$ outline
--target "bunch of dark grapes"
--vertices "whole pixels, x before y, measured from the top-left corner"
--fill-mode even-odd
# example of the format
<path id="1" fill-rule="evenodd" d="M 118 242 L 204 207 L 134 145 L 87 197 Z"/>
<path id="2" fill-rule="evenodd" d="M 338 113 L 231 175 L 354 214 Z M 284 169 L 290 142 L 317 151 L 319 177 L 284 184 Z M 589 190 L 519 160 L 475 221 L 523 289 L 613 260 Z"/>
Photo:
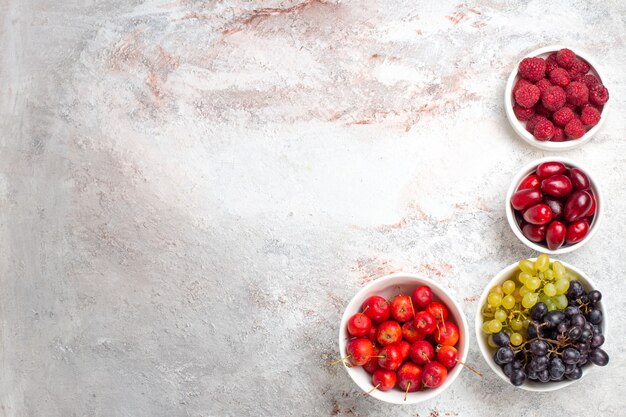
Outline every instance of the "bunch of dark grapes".
<path id="1" fill-rule="evenodd" d="M 601 310 L 597 307 L 602 295 L 596 290 L 586 293 L 580 281 L 572 280 L 567 293 L 568 305 L 564 310 L 548 311 L 548 307 L 539 301 L 531 310 L 531 319 L 527 332 L 527 339 L 522 345 L 515 347 L 511 345 L 507 333 L 501 332 L 493 335 L 493 342 L 499 346 L 494 359 L 514 386 L 520 386 L 528 379 L 544 383 L 566 379 L 575 380 L 583 376 L 581 367 L 589 362 L 601 366 L 607 365 L 609 361 L 608 354 L 600 347 L 604 342 L 604 337 L 600 326 L 603 318 Z"/>

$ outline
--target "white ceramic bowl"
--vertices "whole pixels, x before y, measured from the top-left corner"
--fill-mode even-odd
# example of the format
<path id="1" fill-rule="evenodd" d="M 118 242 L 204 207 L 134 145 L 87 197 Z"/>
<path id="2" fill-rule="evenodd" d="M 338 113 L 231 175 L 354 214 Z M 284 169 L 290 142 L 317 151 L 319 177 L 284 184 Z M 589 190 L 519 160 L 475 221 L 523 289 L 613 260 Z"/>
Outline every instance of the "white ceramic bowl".
<path id="1" fill-rule="evenodd" d="M 347 322 L 350 317 L 360 311 L 364 301 L 371 296 L 378 295 L 389 300 L 401 293 L 410 295 L 416 287 L 423 285 L 429 286 L 432 290 L 434 299 L 441 302 L 449 309 L 449 320 L 454 322 L 459 327 L 460 337 L 456 347 L 459 355 L 458 359 L 464 363 L 467 359 L 469 340 L 468 324 L 460 306 L 450 297 L 446 290 L 433 281 L 413 274 L 403 273 L 395 273 L 375 280 L 359 290 L 349 303 L 342 316 L 339 333 L 339 351 L 341 357 L 345 356 L 346 345 L 350 338 L 347 332 Z M 405 393 L 397 388 L 387 391 L 374 390 L 370 395 L 374 398 L 394 404 L 413 404 L 428 400 L 440 394 L 448 388 L 460 374 L 463 366 L 457 365 L 449 371 L 446 379 L 440 387 L 409 393 L 405 402 L 404 399 Z M 357 385 L 366 393 L 374 387 L 370 376 L 362 367 L 348 367 L 344 365 L 345 369 Z"/>
<path id="2" fill-rule="evenodd" d="M 562 142 L 540 141 L 534 138 L 532 134 L 526 130 L 526 123 L 517 119 L 513 111 L 513 105 L 514 101 L 512 93 L 513 87 L 519 78 L 518 71 L 519 63 L 523 59 L 529 57 L 537 57 L 546 58 L 552 53 L 564 48 L 572 50 L 577 56 L 582 58 L 590 64 L 591 68 L 589 73 L 595 75 L 609 90 L 611 90 L 606 84 L 606 80 L 599 66 L 589 54 L 568 46 L 554 45 L 538 49 L 524 56 L 515 66 L 508 79 L 505 89 L 505 109 L 507 117 L 514 131 L 524 140 L 528 143 L 540 149 L 552 151 L 562 151 L 574 149 L 588 142 L 600 129 L 606 119 L 608 111 L 611 104 L 611 99 L 603 106 L 599 123 L 588 131 L 581 138 Z"/>
<path id="3" fill-rule="evenodd" d="M 482 310 L 487 301 L 488 294 L 491 288 L 503 283 L 505 280 L 515 278 L 519 272 L 518 263 L 514 263 L 499 272 L 489 283 L 485 288 L 479 301 L 476 313 L 475 324 L 476 338 L 481 352 L 485 360 L 493 371 L 503 380 L 510 384 L 509 378 L 503 372 L 499 365 L 496 364 L 493 358 L 496 350 L 490 347 L 487 342 L 487 336 L 482 330 L 483 321 Z M 575 380 L 565 380 L 557 382 L 553 381 L 546 383 L 541 383 L 536 381 L 528 380 L 518 388 L 529 391 L 542 392 L 554 391 L 565 387 L 577 381 Z M 581 270 L 565 262 L 559 261 L 565 266 L 566 270 L 574 275 L 576 279 L 580 281 L 586 291 L 599 290 L 588 276 Z M 607 315 L 605 314 L 601 323 L 602 334 L 607 338 Z M 579 380 L 587 374 L 594 365 L 590 362 L 582 367 L 583 375 Z M 602 302 L 598 302 L 598 307 L 605 313 Z M 534 261 L 537 258 L 530 258 Z"/>
<path id="4" fill-rule="evenodd" d="M 604 213 L 604 200 L 601 191 L 595 178 L 588 169 L 579 163 L 567 158 L 559 157 L 544 157 L 546 158 L 537 159 L 521 168 L 513 178 L 507 193 L 505 203 L 505 209 L 508 222 L 513 232 L 525 245 L 534 250 L 552 255 L 556 255 L 571 252 L 581 247 L 591 239 L 598 229 Z M 550 250 L 546 245 L 533 242 L 525 237 L 516 219 L 514 210 L 510 203 L 511 198 L 524 178 L 533 172 L 540 163 L 553 161 L 561 162 L 568 167 L 575 167 L 579 168 L 586 174 L 590 181 L 592 191 L 596 200 L 596 211 L 592 220 L 588 234 L 582 241 L 572 245 L 565 245 L 555 250 Z"/>

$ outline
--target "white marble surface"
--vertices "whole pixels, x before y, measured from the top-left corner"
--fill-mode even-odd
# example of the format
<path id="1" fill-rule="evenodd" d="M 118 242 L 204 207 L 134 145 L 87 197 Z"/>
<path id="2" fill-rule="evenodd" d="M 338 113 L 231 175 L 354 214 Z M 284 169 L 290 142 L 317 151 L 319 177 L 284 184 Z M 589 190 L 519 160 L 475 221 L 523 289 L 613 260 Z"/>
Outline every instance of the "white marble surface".
<path id="1" fill-rule="evenodd" d="M 331 1 L 69 0 L 0 0 L 0 254 L 0 416 L 379 416 L 622 415 L 626 406 L 624 329 L 626 322 L 624 295 L 626 200 L 625 84 L 626 4 L 618 1 L 501 2 Z M 340 314 L 352 295 L 366 282 L 393 271 L 414 271 L 442 282 L 458 298 L 471 322 L 479 292 L 500 268 L 532 253 L 515 239 L 504 218 L 503 201 L 510 177 L 523 164 L 543 154 L 514 137 L 501 108 L 505 79 L 518 56 L 541 45 L 564 43 L 592 52 L 606 69 L 614 110 L 600 133 L 588 146 L 565 154 L 588 165 L 598 177 L 607 197 L 606 219 L 594 240 L 578 252 L 561 257 L 587 271 L 604 290 L 611 334 L 605 348 L 613 357 L 609 365 L 561 392 L 542 395 L 523 392 L 505 384 L 489 371 L 472 340 L 469 361 L 485 374 L 482 379 L 466 371 L 442 397 L 418 406 L 393 406 L 362 397 L 343 369 L 325 364 L 337 355 L 336 339 Z"/>

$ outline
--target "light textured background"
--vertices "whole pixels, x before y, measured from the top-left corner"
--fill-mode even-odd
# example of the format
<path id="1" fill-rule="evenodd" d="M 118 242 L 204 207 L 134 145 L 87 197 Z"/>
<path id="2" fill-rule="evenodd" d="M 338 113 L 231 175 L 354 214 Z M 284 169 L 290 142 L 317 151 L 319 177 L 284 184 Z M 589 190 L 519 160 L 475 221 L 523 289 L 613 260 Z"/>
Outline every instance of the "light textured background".
<path id="1" fill-rule="evenodd" d="M 615 1 L 524 2 L 349 1 L 54 0 L 0 0 L 0 415 L 13 417 L 132 416 L 376 416 L 622 415 L 626 406 L 624 277 L 626 273 L 625 125 L 626 3 Z M 486 374 L 481 380 L 467 370 L 443 396 L 422 405 L 394 407 L 362 396 L 342 368 L 325 365 L 338 355 L 336 344 L 339 318 L 350 297 L 367 282 L 392 271 L 414 271 L 444 283 L 462 304 L 471 322 L 482 287 L 502 267 L 532 253 L 517 241 L 504 220 L 503 199 L 511 176 L 523 164 L 544 155 L 515 138 L 502 110 L 503 87 L 514 62 L 527 51 L 555 42 L 589 50 L 605 68 L 614 107 L 601 133 L 582 149 L 565 154 L 588 165 L 606 190 L 606 220 L 592 242 L 576 253 L 561 257 L 587 271 L 604 290 L 612 334 L 606 345 L 612 363 L 563 391 L 544 395 L 525 393 L 505 384 L 489 371 L 472 340 L 470 362 Z"/>

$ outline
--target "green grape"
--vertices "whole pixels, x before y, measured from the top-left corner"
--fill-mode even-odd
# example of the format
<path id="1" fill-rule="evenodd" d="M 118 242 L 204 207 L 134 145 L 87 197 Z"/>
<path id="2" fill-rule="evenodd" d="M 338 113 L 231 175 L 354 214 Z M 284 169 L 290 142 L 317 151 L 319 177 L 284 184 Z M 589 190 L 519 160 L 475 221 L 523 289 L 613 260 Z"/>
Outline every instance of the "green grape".
<path id="1" fill-rule="evenodd" d="M 549 256 L 545 254 L 540 254 L 542 255 L 539 255 L 534 264 L 535 269 L 540 272 L 544 272 L 548 269 L 550 265 L 550 261 Z"/>
<path id="2" fill-rule="evenodd" d="M 516 303 L 520 303 L 522 299 L 522 295 L 520 292 L 520 288 L 517 288 L 512 295 L 515 299 Z"/>
<path id="3" fill-rule="evenodd" d="M 510 343 L 514 346 L 519 346 L 523 341 L 523 336 L 519 333 L 515 332 L 510 335 Z"/>
<path id="4" fill-rule="evenodd" d="M 531 274 L 534 273 L 534 265 L 532 261 L 525 259 L 523 259 L 518 262 L 518 266 L 521 271 Z"/>
<path id="5" fill-rule="evenodd" d="M 531 278 L 533 276 L 529 273 L 525 272 L 521 272 L 518 277 L 519 282 L 523 284 L 524 284 L 528 281 L 527 280 Z"/>
<path id="6" fill-rule="evenodd" d="M 525 308 L 531 308 L 537 303 L 538 299 L 538 294 L 534 293 L 527 293 L 523 298 L 522 302 L 522 306 Z"/>
<path id="7" fill-rule="evenodd" d="M 555 301 L 554 302 L 553 298 L 549 298 L 551 299 L 548 299 L 546 303 L 545 303 L 548 309 L 548 311 L 553 311 L 557 309 L 557 307 Z"/>
<path id="8" fill-rule="evenodd" d="M 504 294 L 508 295 L 513 293 L 515 290 L 516 286 L 514 281 L 510 280 L 506 280 L 502 285 L 502 287 Z"/>
<path id="9" fill-rule="evenodd" d="M 523 327 L 523 323 L 522 321 L 517 319 L 512 319 L 509 324 L 512 330 L 517 331 L 521 330 Z"/>
<path id="10" fill-rule="evenodd" d="M 549 281 L 551 281 L 555 279 L 555 275 L 552 269 L 547 269 L 543 274 L 545 279 Z"/>
<path id="11" fill-rule="evenodd" d="M 510 310 L 514 307 L 516 302 L 515 299 L 513 295 L 506 295 L 502 300 L 501 304 L 505 309 Z"/>
<path id="12" fill-rule="evenodd" d="M 558 261 L 554 261 L 552 267 L 553 272 L 554 270 L 554 275 L 556 279 L 564 278 L 566 272 L 565 268 L 562 264 L 562 263 Z"/>
<path id="13" fill-rule="evenodd" d="M 543 272 L 539 272 L 537 275 L 538 278 L 543 281 L 544 279 L 544 274 Z"/>
<path id="14" fill-rule="evenodd" d="M 547 296 L 552 297 L 556 295 L 557 291 L 555 285 L 551 283 L 548 283 L 544 286 L 543 291 Z"/>
<path id="15" fill-rule="evenodd" d="M 495 308 L 499 307 L 501 305 L 502 297 L 500 294 L 494 292 L 490 292 L 488 296 L 488 301 L 489 305 Z"/>
<path id="16" fill-rule="evenodd" d="M 527 328 L 529 327 L 530 321 L 529 319 L 524 319 L 522 323 L 524 328 L 528 329 Z"/>
<path id="17" fill-rule="evenodd" d="M 539 297 L 539 301 L 545 304 L 550 297 L 548 297 L 545 293 L 541 293 Z"/>
<path id="18" fill-rule="evenodd" d="M 495 311 L 494 318 L 500 322 L 504 322 L 507 318 L 508 317 L 507 313 L 503 310 L 501 309 L 499 309 Z"/>
<path id="19" fill-rule="evenodd" d="M 526 287 L 531 290 L 534 291 L 538 289 L 541 285 L 541 280 L 537 277 L 532 277 L 526 281 L 525 286 Z"/>
<path id="20" fill-rule="evenodd" d="M 488 328 L 491 334 L 492 333 L 497 333 L 502 330 L 502 323 L 496 320 L 491 320 L 489 323 Z"/>
<path id="21" fill-rule="evenodd" d="M 566 308 L 568 304 L 568 300 L 566 295 L 562 294 L 557 296 L 553 299 L 555 300 L 555 305 L 560 309 L 564 309 Z"/>
<path id="22" fill-rule="evenodd" d="M 488 345 L 493 348 L 494 348 L 498 347 L 493 340 L 493 336 L 491 335 L 490 335 L 487 340 Z"/>
<path id="23" fill-rule="evenodd" d="M 488 333 L 492 333 L 489 330 L 489 325 L 490 321 L 484 321 L 482 327 L 483 332 Z"/>
<path id="24" fill-rule="evenodd" d="M 519 293 L 522 297 L 529 293 L 533 292 L 532 290 L 525 286 L 524 286 L 520 288 Z"/>
<path id="25" fill-rule="evenodd" d="M 560 278 L 556 280 L 555 284 L 556 294 L 558 295 L 565 294 L 569 288 L 569 281 L 563 278 Z"/>
<path id="26" fill-rule="evenodd" d="M 569 283 L 569 281 L 577 279 L 577 277 L 573 274 L 569 272 L 566 272 L 565 277 L 565 278 Z"/>
<path id="27" fill-rule="evenodd" d="M 498 294 L 502 296 L 504 295 L 504 293 L 501 286 L 500 285 L 496 285 L 490 292 Z"/>

